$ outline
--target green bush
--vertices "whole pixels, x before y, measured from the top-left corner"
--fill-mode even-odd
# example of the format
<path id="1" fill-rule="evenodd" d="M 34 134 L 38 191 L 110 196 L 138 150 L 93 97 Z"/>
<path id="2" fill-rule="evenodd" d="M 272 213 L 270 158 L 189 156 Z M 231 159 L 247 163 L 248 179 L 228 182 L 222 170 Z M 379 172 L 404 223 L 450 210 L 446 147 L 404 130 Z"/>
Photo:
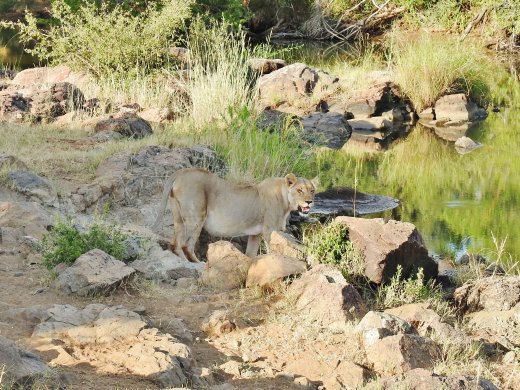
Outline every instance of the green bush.
<path id="1" fill-rule="evenodd" d="M 330 224 L 317 228 L 310 229 L 305 232 L 303 241 L 307 250 L 307 256 L 311 263 L 320 263 L 333 265 L 337 267 L 345 277 L 347 281 L 352 282 L 358 277 L 364 274 L 364 260 L 363 256 L 353 245 L 349 240 L 348 229 L 345 225 L 333 222 Z"/>
<path id="2" fill-rule="evenodd" d="M 74 224 L 72 219 L 59 220 L 50 233 L 46 234 L 43 238 L 41 247 L 43 262 L 46 267 L 50 269 L 61 263 L 72 263 L 81 255 L 93 249 L 99 249 L 120 260 L 124 260 L 125 250 L 125 241 L 129 238 L 114 225 L 108 225 L 101 222 L 96 222 L 91 224 L 86 232 L 83 232 Z"/>
<path id="3" fill-rule="evenodd" d="M 20 41 L 25 44 L 34 44 L 34 48 L 26 50 L 44 61 L 48 61 L 52 64 L 64 64 L 76 69 L 86 70 L 99 77 L 118 75 L 126 78 L 140 72 L 163 66 L 168 60 L 167 52 L 169 47 L 177 42 L 179 29 L 183 26 L 183 22 L 190 16 L 192 0 L 161 0 L 154 3 L 150 2 L 142 12 L 135 14 L 119 5 L 111 7 L 103 2 L 99 7 L 93 2 L 83 1 L 77 10 L 67 4 L 65 0 L 55 0 L 52 4 L 51 12 L 54 22 L 46 29 L 40 29 L 37 18 L 29 12 L 26 13 L 25 22 L 2 22 L 0 26 L 20 29 Z"/>

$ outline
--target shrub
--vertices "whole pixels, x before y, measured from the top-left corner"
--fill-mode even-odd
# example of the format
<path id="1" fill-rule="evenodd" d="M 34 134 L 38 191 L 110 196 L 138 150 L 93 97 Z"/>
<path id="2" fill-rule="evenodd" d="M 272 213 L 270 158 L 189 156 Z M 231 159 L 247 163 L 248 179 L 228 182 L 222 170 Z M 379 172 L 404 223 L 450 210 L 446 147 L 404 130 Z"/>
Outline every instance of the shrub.
<path id="1" fill-rule="evenodd" d="M 37 18 L 28 11 L 25 16 L 25 23 L 21 22 L 16 23 L 4 22 L 0 26 L 20 29 L 20 41 L 25 44 L 34 43 L 34 48 L 26 50 L 41 60 L 56 64 L 64 64 L 76 69 L 86 70 L 99 77 L 115 74 L 127 77 L 143 69 L 149 70 L 164 65 L 167 60 L 167 48 L 176 42 L 176 33 L 190 13 L 191 0 L 161 0 L 150 2 L 142 12 L 135 14 L 119 5 L 111 7 L 103 2 L 99 7 L 93 2 L 85 1 L 75 10 L 63 0 L 54 0 L 50 11 L 54 20 L 46 30 L 39 29 Z"/>
<path id="2" fill-rule="evenodd" d="M 78 257 L 92 249 L 99 249 L 120 260 L 124 260 L 125 250 L 124 244 L 128 237 L 123 233 L 114 225 L 108 225 L 101 222 L 92 223 L 85 232 L 81 231 L 73 222 L 71 218 L 64 220 L 59 220 L 50 233 L 44 236 L 42 240 L 42 252 L 43 262 L 48 269 L 52 269 L 55 266 L 61 263 L 73 263 Z"/>
<path id="3" fill-rule="evenodd" d="M 342 224 L 333 222 L 329 224 L 318 228 L 309 229 L 305 232 L 303 241 L 306 246 L 308 259 L 313 263 L 320 263 L 333 265 L 338 268 L 349 282 L 353 282 L 355 278 L 364 274 L 364 260 L 363 256 L 353 245 L 349 240 L 348 233 L 348 228 Z"/>
<path id="4" fill-rule="evenodd" d="M 420 111 L 426 107 L 430 106 L 441 96 L 448 93 L 460 92 L 465 93 L 481 104 L 486 102 L 489 95 L 489 85 L 493 77 L 493 73 L 496 66 L 493 66 L 482 50 L 466 42 L 462 42 L 458 39 L 446 37 L 438 38 L 428 34 L 421 34 L 416 40 L 402 35 L 394 34 L 390 40 L 389 49 L 390 64 L 395 73 L 395 80 L 405 95 L 409 97 L 414 105 L 416 110 Z"/>

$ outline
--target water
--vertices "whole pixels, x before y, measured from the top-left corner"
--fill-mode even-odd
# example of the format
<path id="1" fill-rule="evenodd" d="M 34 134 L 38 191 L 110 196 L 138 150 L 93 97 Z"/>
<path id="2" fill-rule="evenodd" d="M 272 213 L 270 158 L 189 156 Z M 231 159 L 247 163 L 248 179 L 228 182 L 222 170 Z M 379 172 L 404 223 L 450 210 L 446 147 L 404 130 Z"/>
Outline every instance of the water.
<path id="1" fill-rule="evenodd" d="M 359 191 L 376 193 L 401 199 L 401 206 L 385 216 L 414 223 L 421 233 L 429 250 L 434 254 L 456 258 L 467 251 L 482 254 L 491 259 L 497 259 L 498 246 L 504 243 L 502 259 L 509 256 L 520 263 L 520 91 L 517 84 L 510 83 L 513 89 L 499 91 L 510 100 L 508 104 L 511 108 L 504 108 L 498 113 L 490 112 L 488 118 L 468 131 L 467 135 L 484 146 L 466 155 L 457 154 L 453 143 L 438 138 L 433 131 L 425 128 L 418 124 L 406 138 L 398 140 L 387 152 L 369 155 L 347 155 L 343 152 L 335 152 L 333 163 L 324 158 L 319 169 L 322 182 L 326 186 L 346 185 L 352 187 L 356 186 Z M 327 68 L 327 63 L 336 63 L 343 58 L 348 62 L 352 55 L 345 53 L 345 47 L 329 50 L 307 48 L 303 50 L 301 62 Z M 316 57 L 312 58 L 312 50 L 316 51 Z"/>
<path id="2" fill-rule="evenodd" d="M 29 54 L 25 53 L 21 44 L 20 44 L 14 31 L 5 29 L 0 29 L 0 69 L 25 69 L 36 65 L 38 61 Z"/>

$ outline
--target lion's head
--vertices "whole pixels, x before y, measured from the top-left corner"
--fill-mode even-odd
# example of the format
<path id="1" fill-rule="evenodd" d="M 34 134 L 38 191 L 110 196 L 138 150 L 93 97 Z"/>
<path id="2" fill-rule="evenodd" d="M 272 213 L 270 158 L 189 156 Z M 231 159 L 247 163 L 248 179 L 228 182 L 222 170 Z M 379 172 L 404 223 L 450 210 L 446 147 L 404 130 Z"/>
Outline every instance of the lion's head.
<path id="1" fill-rule="evenodd" d="M 314 197 L 316 189 L 319 184 L 319 179 L 317 177 L 311 180 L 295 176 L 295 175 L 291 173 L 285 176 L 285 179 L 289 189 L 288 199 L 292 210 L 297 210 L 301 213 L 305 214 L 309 213 L 311 207 L 314 201 Z"/>

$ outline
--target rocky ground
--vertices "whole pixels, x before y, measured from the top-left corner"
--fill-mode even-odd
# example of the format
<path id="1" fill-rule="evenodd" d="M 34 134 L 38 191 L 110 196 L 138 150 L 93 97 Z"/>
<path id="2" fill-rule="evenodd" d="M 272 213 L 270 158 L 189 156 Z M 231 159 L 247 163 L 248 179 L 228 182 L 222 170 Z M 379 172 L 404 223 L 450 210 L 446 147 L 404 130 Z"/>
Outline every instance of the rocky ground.
<path id="1" fill-rule="evenodd" d="M 400 305 L 387 310 L 375 306 L 333 266 L 310 264 L 302 247 L 291 235 L 274 233 L 272 253 L 251 260 L 240 252 L 244 244 L 205 236 L 198 249 L 206 264 L 187 263 L 165 249 L 172 229 L 170 216 L 158 233 L 151 230 L 165 179 L 178 169 L 196 166 L 222 173 L 226 169 L 214 151 L 206 146 L 172 147 L 145 144 L 107 156 L 87 178 L 70 177 L 66 165 L 44 176 L 28 168 L 23 156 L 0 154 L 0 345 L 0 384 L 8 389 L 13 384 L 36 388 L 105 389 L 203 388 L 224 389 L 351 389 L 359 388 L 410 389 L 520 389 L 520 277 L 503 275 L 497 268 L 462 286 L 457 285 L 457 270 L 431 258 L 416 227 L 406 222 L 338 217 L 337 222 L 348 227 L 353 246 L 363 255 L 362 275 L 374 289 L 391 281 L 399 265 L 405 278 L 421 266 L 427 279 L 435 279 L 443 285 L 458 318 L 443 317 L 429 302 Z M 373 86 L 357 97 L 333 94 L 341 80 L 298 63 L 273 71 L 260 79 L 260 103 L 267 117 L 290 114 L 301 116 L 307 141 L 331 148 L 342 148 L 347 143 L 375 144 L 381 150 L 389 132 L 386 126 L 410 122 L 412 114 L 385 73 L 372 74 Z M 62 126 L 77 110 L 86 111 L 97 104 L 84 98 L 74 82 L 78 76 L 63 68 L 23 71 L 0 88 L 0 116 L 7 122 L 53 122 Z M 126 243 L 126 264 L 97 249 L 84 254 L 70 267 L 58 266 L 51 273 L 43 266 L 38 244 L 56 222 L 56 216 L 73 215 L 78 223 L 85 223 L 106 208 L 110 220 L 117 221 L 131 237 Z M 72 147 L 89 154 L 109 138 L 147 138 L 155 129 L 149 123 L 171 120 L 155 108 L 156 120 L 144 120 L 141 107 L 124 107 L 116 115 L 97 117 L 75 138 L 42 143 L 34 152 L 51 154 Z M 463 127 L 485 114 L 462 95 L 450 95 L 421 116 L 433 126 Z"/>

